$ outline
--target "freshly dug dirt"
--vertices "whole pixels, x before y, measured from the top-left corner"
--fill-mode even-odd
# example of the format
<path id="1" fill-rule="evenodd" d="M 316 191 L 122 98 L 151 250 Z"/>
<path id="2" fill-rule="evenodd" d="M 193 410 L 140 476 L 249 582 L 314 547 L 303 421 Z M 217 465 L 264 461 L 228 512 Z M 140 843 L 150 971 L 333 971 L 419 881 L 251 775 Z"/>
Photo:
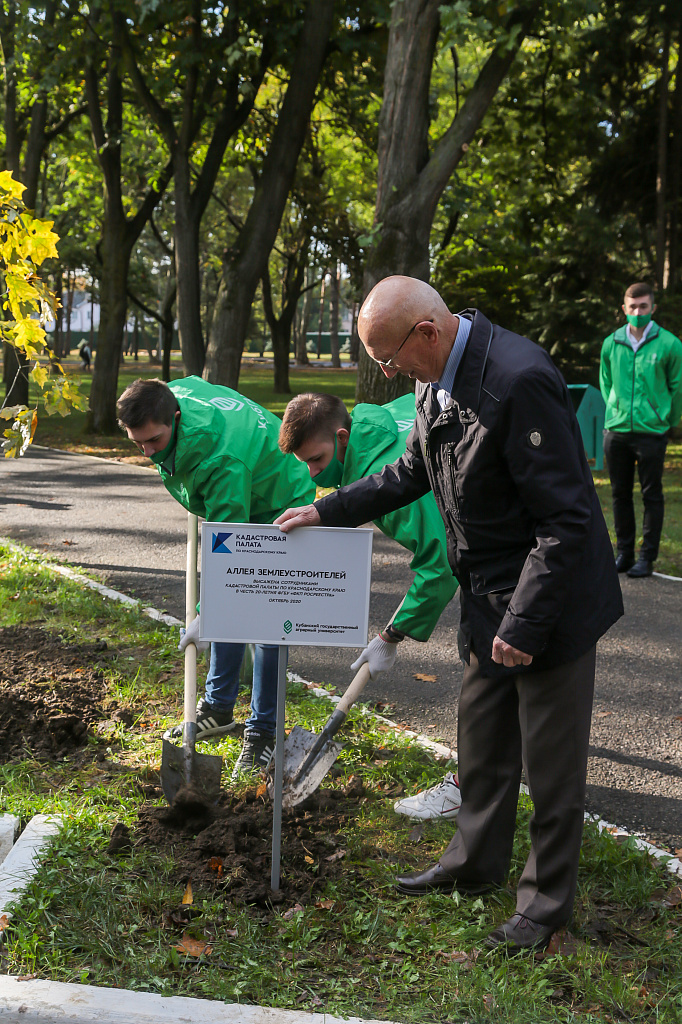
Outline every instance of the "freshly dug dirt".
<path id="1" fill-rule="evenodd" d="M 176 881 L 210 888 L 223 894 L 230 902 L 265 906 L 294 899 L 302 904 L 308 903 L 330 878 L 338 877 L 346 869 L 343 830 L 346 823 L 357 814 L 364 791 L 359 780 L 353 778 L 344 789 L 319 790 L 298 807 L 283 812 L 281 890 L 275 895 L 270 888 L 272 817 L 272 803 L 255 788 L 239 796 L 228 791 L 222 793 L 209 818 L 201 817 L 194 820 L 177 816 L 172 809 L 144 804 L 131 839 L 135 847 L 148 845 L 171 856 L 176 866 Z"/>
<path id="2" fill-rule="evenodd" d="M 106 655 L 106 642 L 82 644 L 65 643 L 55 634 L 36 626 L 13 626 L 0 628 L 0 764 L 25 757 L 28 748 L 37 758 L 51 759 L 67 756 L 86 743 L 88 730 L 94 723 L 112 715 L 111 707 L 105 715 L 102 705 L 105 694 L 105 681 L 98 664 Z"/>

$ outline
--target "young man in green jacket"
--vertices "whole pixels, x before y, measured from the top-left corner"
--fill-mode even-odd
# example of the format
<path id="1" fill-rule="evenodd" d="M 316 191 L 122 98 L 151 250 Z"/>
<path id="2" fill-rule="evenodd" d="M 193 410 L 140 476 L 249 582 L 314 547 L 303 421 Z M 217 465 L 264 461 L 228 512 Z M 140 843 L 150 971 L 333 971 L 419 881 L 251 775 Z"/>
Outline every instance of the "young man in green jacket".
<path id="1" fill-rule="evenodd" d="M 159 380 L 137 380 L 126 389 L 117 402 L 119 422 L 129 437 L 155 464 L 167 490 L 187 510 L 210 521 L 270 524 L 291 503 L 313 500 L 315 489 L 304 466 L 291 456 L 283 455 L 278 446 L 280 419 L 230 388 L 214 385 L 194 376 L 167 384 Z M 245 724 L 243 748 L 234 773 L 266 767 L 274 749 L 276 713 L 278 647 L 255 644 L 251 713 Z M 204 698 L 197 705 L 197 739 L 204 739 L 236 731 L 233 710 L 238 691 L 240 670 L 245 644 L 212 643 Z M 181 640 L 180 650 L 190 641 L 205 650 L 208 645 L 198 643 L 198 615 Z M 178 725 L 171 733 L 180 737 L 182 728 Z"/>
<path id="2" fill-rule="evenodd" d="M 330 394 L 309 393 L 296 396 L 286 408 L 280 433 L 280 449 L 287 454 L 292 453 L 307 466 L 316 486 L 324 488 L 344 486 L 381 469 L 402 455 L 415 418 L 415 397 L 411 393 L 383 406 L 360 404 L 349 414 L 342 400 Z M 428 641 L 442 612 L 457 590 L 459 584 L 448 563 L 445 527 L 431 492 L 412 504 L 375 521 L 378 529 L 413 553 L 411 568 L 415 574 L 413 582 L 391 620 L 351 666 L 354 671 L 367 661 L 372 677 L 391 668 L 395 661 L 399 642 L 407 637 L 422 642 Z M 396 802 L 395 809 L 400 813 L 419 818 L 454 817 L 462 800 L 456 778 L 450 771 L 441 783 L 412 797 Z"/>
<path id="3" fill-rule="evenodd" d="M 682 341 L 653 321 L 654 295 L 650 285 L 639 282 L 627 287 L 622 308 L 628 322 L 606 338 L 602 346 L 600 365 L 600 386 L 606 405 L 604 450 L 611 483 L 615 529 L 617 540 L 616 569 L 632 577 L 650 577 L 658 552 L 664 512 L 662 478 L 668 433 L 678 422 L 682 413 Z M 634 557 L 636 532 L 633 493 L 635 463 L 638 470 L 644 508 L 643 541 L 637 562 Z"/>

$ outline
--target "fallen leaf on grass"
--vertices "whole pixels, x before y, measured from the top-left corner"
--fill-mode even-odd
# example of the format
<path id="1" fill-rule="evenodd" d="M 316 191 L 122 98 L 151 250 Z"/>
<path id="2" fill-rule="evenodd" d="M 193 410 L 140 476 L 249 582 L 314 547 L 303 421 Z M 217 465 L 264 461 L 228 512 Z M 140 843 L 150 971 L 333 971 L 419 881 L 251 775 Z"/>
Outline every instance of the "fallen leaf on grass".
<path id="1" fill-rule="evenodd" d="M 419 824 L 410 831 L 409 836 L 409 841 L 417 843 L 421 841 L 423 834 L 423 824 Z"/>
<path id="2" fill-rule="evenodd" d="M 347 852 L 346 850 L 341 849 L 330 855 L 325 857 L 325 861 L 330 863 L 341 859 L 346 856 Z"/>
<path id="3" fill-rule="evenodd" d="M 10 919 L 8 915 L 3 913 L 0 917 L 0 931 L 6 930 L 9 924 Z"/>
<path id="4" fill-rule="evenodd" d="M 578 943 L 575 937 L 569 933 L 566 929 L 560 929 L 552 935 L 549 943 L 545 950 L 535 954 L 535 959 L 542 960 L 551 956 L 559 955 L 564 956 L 576 956 L 578 949 Z"/>
<path id="5" fill-rule="evenodd" d="M 259 798 L 265 795 L 267 790 L 267 784 L 264 780 L 263 782 L 259 784 L 256 790 L 256 796 Z"/>
<path id="6" fill-rule="evenodd" d="M 282 916 L 284 920 L 291 920 L 295 914 L 301 913 L 304 909 L 302 905 L 297 903 L 292 907 L 284 912 Z"/>
<path id="7" fill-rule="evenodd" d="M 479 951 L 475 949 L 468 953 L 465 951 L 451 951 L 453 952 L 439 951 L 438 955 L 443 959 L 450 962 L 460 964 L 463 970 L 470 970 L 474 965 L 479 955 Z"/>
<path id="8" fill-rule="evenodd" d="M 31 973 L 25 975 L 17 976 L 16 979 L 17 982 L 21 982 L 30 981 L 35 979 L 39 976 L 35 973 Z M 21 1012 L 21 1010 L 18 1011 Z"/>
<path id="9" fill-rule="evenodd" d="M 678 906 L 682 901 L 682 889 L 680 886 L 676 886 L 669 891 L 668 891 L 662 901 L 662 905 L 666 908 L 670 908 Z M 1 918 L 0 920 L 0 927 L 1 925 Z"/>
<path id="10" fill-rule="evenodd" d="M 310 864 L 314 864 L 314 860 L 315 859 L 310 856 L 306 855 L 304 859 L 306 863 Z"/>
<path id="11" fill-rule="evenodd" d="M 416 673 L 412 676 L 417 680 L 427 682 L 433 682 L 437 681 L 437 676 L 435 675 L 420 673 Z"/>
<path id="12" fill-rule="evenodd" d="M 315 903 L 315 908 L 329 910 L 334 906 L 335 901 L 331 900 L 323 900 Z"/>
<path id="13" fill-rule="evenodd" d="M 238 935 L 238 929 L 226 929 L 223 933 L 225 937 L 236 938 Z"/>
<path id="14" fill-rule="evenodd" d="M 189 879 L 184 893 L 182 899 L 182 905 L 188 905 L 193 903 L 193 893 L 191 879 Z"/>
<path id="15" fill-rule="evenodd" d="M 195 957 L 199 957 L 203 955 L 209 955 L 212 951 L 212 946 L 208 944 L 205 940 L 193 938 L 184 933 L 182 938 L 178 944 L 173 947 L 179 953 Z"/>
<path id="16" fill-rule="evenodd" d="M 214 856 L 209 859 L 208 864 L 209 869 L 217 873 L 218 877 L 221 877 L 223 874 L 223 860 L 219 857 Z"/>
<path id="17" fill-rule="evenodd" d="M 483 997 L 483 1002 L 486 1009 L 490 1010 L 495 1008 L 496 1004 L 494 996 L 491 994 L 485 994 Z"/>

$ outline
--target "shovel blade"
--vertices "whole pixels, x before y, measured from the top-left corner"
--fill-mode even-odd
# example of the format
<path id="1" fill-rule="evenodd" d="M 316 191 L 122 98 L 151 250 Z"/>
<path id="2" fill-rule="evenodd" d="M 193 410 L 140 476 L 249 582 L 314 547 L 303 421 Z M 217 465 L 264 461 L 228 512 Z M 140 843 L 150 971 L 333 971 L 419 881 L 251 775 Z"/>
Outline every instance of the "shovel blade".
<path id="1" fill-rule="evenodd" d="M 172 804 L 180 788 L 189 782 L 208 805 L 216 803 L 220 794 L 220 780 L 222 765 L 222 757 L 198 753 L 183 746 L 178 746 L 168 740 L 162 739 L 162 757 L 160 777 L 161 785 L 167 801 Z"/>
<path id="2" fill-rule="evenodd" d="M 294 726 L 284 744 L 283 791 L 282 805 L 285 809 L 295 806 L 303 801 L 317 789 L 342 750 L 342 744 L 330 740 L 324 746 L 316 759 L 304 775 L 297 779 L 298 772 L 318 739 L 318 735 L 299 726 Z M 272 798 L 274 790 L 274 778 L 271 777 L 268 784 L 268 793 Z"/>

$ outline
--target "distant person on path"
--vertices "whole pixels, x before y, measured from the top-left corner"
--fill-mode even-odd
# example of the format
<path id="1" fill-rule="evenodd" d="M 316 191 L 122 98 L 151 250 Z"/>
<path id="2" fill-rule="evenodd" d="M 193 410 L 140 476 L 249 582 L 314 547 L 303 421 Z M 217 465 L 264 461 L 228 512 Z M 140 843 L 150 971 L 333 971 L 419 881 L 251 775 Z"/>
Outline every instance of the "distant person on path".
<path id="1" fill-rule="evenodd" d="M 422 281 L 397 275 L 379 282 L 364 301 L 357 328 L 368 354 L 390 378 L 399 372 L 416 381 L 416 419 L 403 456 L 380 472 L 343 488 L 305 508 L 289 510 L 275 522 L 285 530 L 302 525 L 356 526 L 401 508 L 432 490 L 445 525 L 450 566 L 460 581 L 461 621 L 458 650 L 465 665 L 458 714 L 458 766 L 462 799 L 455 835 L 436 866 L 398 878 L 398 891 L 416 896 L 435 890 L 475 895 L 503 882 L 511 859 L 522 766 L 534 804 L 530 825 L 530 853 L 518 884 L 516 914 L 488 934 L 486 945 L 514 950 L 546 947 L 553 932 L 570 919 L 575 895 L 582 833 L 597 639 L 623 614 L 622 598 L 608 536 L 568 389 L 547 353 L 529 340 L 493 324 L 476 308 L 452 315 L 439 293 Z"/>
<path id="2" fill-rule="evenodd" d="M 307 466 L 316 486 L 324 488 L 344 486 L 381 469 L 402 455 L 415 417 L 415 400 L 412 392 L 386 405 L 360 404 L 349 414 L 342 400 L 330 394 L 304 393 L 289 401 L 284 414 L 279 443 L 283 452 L 292 453 Z M 458 583 L 448 563 L 445 527 L 432 494 L 427 493 L 411 505 L 376 519 L 376 526 L 414 554 L 410 567 L 416 575 L 396 613 L 351 666 L 354 671 L 367 661 L 372 678 L 394 666 L 399 642 L 406 638 L 424 642 L 429 639 L 443 611 L 456 592 Z M 417 818 L 451 818 L 456 816 L 461 802 L 457 777 L 449 771 L 441 783 L 395 804 L 396 812 Z"/>
<path id="3" fill-rule="evenodd" d="M 81 361 L 80 370 L 90 372 L 91 356 L 91 350 L 87 340 L 83 340 L 78 344 L 78 349 Z"/>
<path id="4" fill-rule="evenodd" d="M 282 454 L 278 446 L 280 418 L 236 392 L 192 376 L 167 384 L 157 379 L 135 381 L 122 393 L 117 406 L 119 423 L 142 452 L 154 462 L 167 490 L 185 509 L 209 521 L 269 524 L 293 500 L 310 500 L 316 491 L 306 468 L 292 456 Z M 274 750 L 276 718 L 278 646 L 255 644 L 251 713 L 245 724 L 243 748 L 233 774 L 266 768 Z M 212 643 L 205 692 L 197 707 L 197 740 L 236 732 L 238 725 L 232 714 L 238 692 L 240 667 L 245 651 L 245 644 Z M 180 649 L 199 638 L 198 615 L 181 640 Z M 182 725 L 171 730 L 173 739 L 182 736 Z"/>
<path id="5" fill-rule="evenodd" d="M 602 346 L 600 364 L 600 388 L 606 404 L 604 451 L 611 484 L 614 520 L 617 543 L 616 567 L 618 572 L 637 578 L 651 576 L 658 554 L 664 514 L 664 499 L 662 481 L 667 440 L 670 428 L 676 426 L 682 414 L 682 343 L 675 335 L 659 326 L 652 318 L 656 308 L 653 290 L 649 284 L 638 282 L 627 287 L 622 308 L 628 322 L 608 336 Z M 635 464 L 638 472 L 644 508 L 642 545 L 636 563 L 634 556 L 636 529 L 633 495 Z"/>

